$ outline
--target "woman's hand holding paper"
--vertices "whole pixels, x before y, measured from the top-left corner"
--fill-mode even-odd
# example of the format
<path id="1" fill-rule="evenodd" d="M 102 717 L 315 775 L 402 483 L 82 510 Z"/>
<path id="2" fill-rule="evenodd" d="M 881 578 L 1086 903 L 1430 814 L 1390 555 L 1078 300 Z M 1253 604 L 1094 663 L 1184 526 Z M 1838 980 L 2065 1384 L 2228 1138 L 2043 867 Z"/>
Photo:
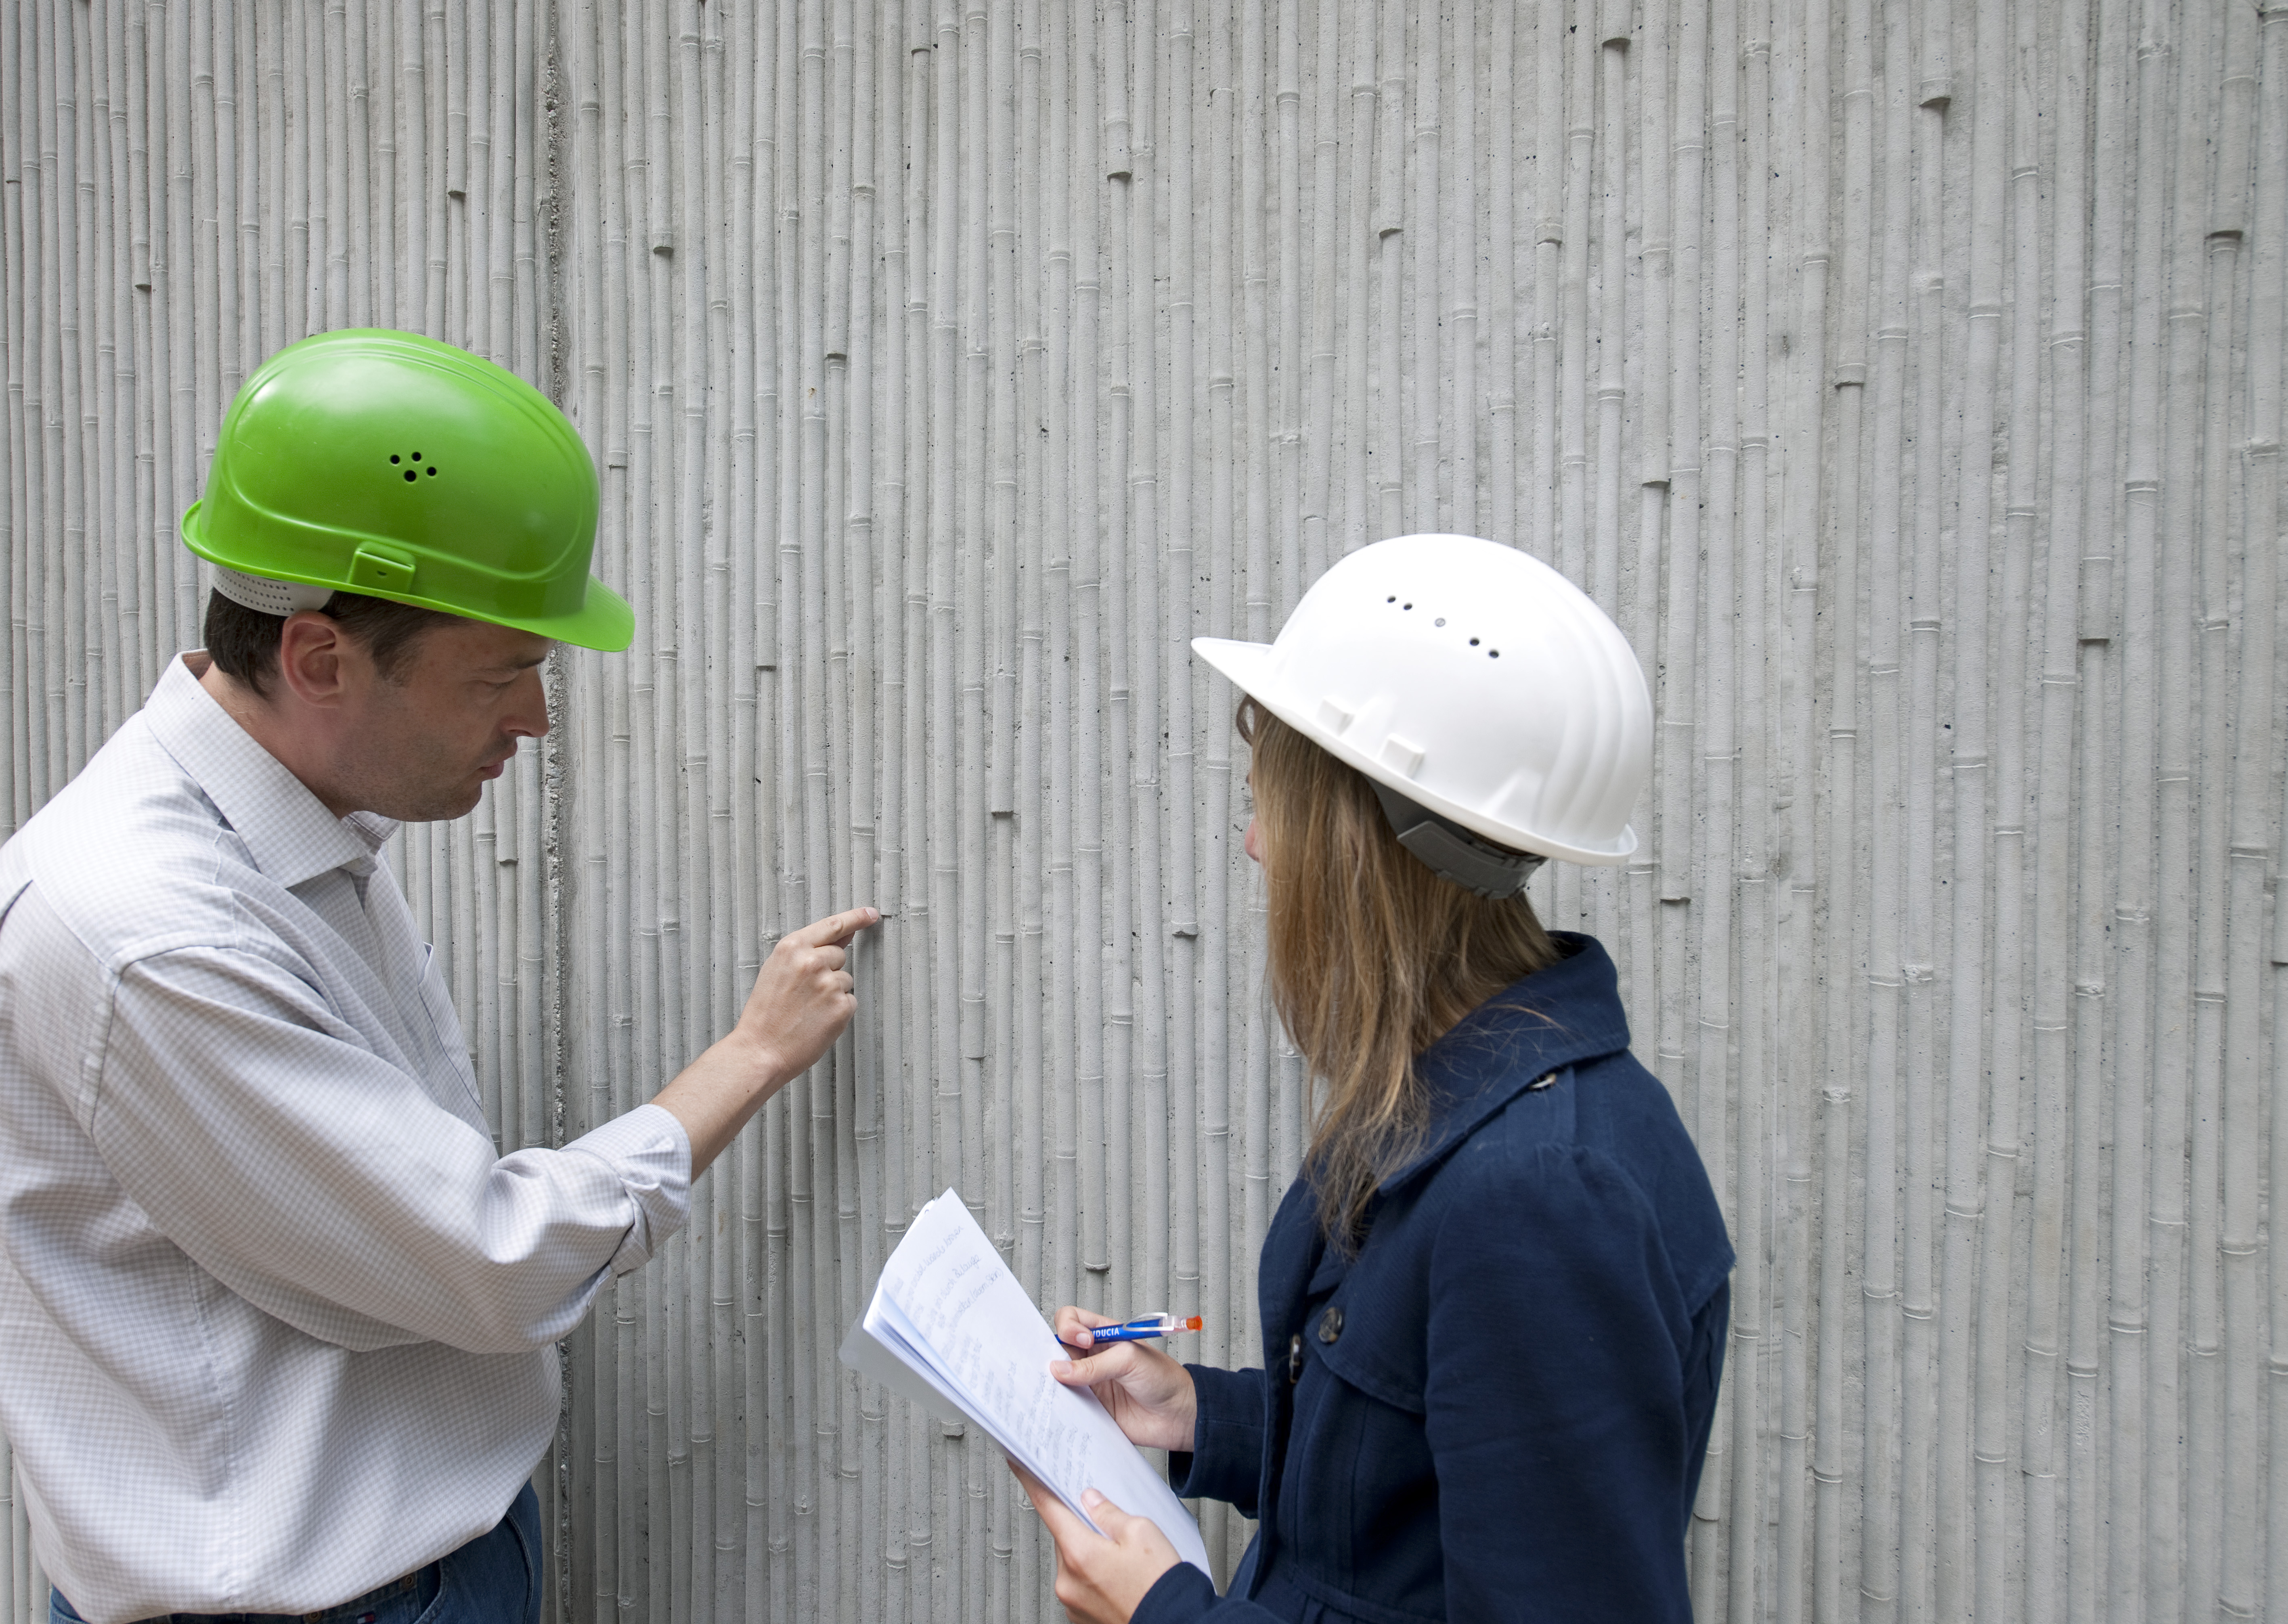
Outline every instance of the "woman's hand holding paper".
<path id="1" fill-rule="evenodd" d="M 1173 1545 L 1152 1519 L 1125 1513 L 1092 1488 L 1083 1496 L 1089 1515 L 1105 1533 L 1099 1534 L 1013 1460 L 1009 1463 L 1057 1544 L 1058 1560 L 1054 1595 L 1076 1624 L 1125 1624 L 1157 1580 L 1180 1561 Z"/>
<path id="2" fill-rule="evenodd" d="M 1188 1452 L 1193 1446 L 1196 1406 L 1193 1380 L 1181 1363 L 1159 1350 L 1137 1343 L 1113 1343 L 1092 1351 L 1088 1332 L 1092 1327 L 1120 1323 L 1108 1317 L 1069 1305 L 1059 1309 L 1053 1321 L 1057 1339 L 1076 1352 L 1070 1362 L 1051 1364 L 1050 1374 L 1066 1387 L 1092 1389 L 1127 1438 L 1138 1446 L 1179 1452 Z"/>

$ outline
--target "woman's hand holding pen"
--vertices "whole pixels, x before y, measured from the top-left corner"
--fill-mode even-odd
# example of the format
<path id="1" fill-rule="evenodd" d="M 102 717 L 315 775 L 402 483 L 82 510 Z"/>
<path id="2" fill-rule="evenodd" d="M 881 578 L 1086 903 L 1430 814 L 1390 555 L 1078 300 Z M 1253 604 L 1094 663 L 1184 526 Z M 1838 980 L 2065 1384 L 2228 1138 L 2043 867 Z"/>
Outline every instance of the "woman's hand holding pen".
<path id="1" fill-rule="evenodd" d="M 1131 1443 L 1181 1453 L 1192 1449 L 1197 1403 L 1192 1376 L 1178 1360 L 1144 1343 L 1128 1342 L 1094 1347 L 1089 1333 L 1092 1327 L 1118 1324 L 1109 1317 L 1069 1305 L 1059 1309 L 1054 1319 L 1055 1334 L 1074 1355 L 1069 1362 L 1051 1364 L 1050 1374 L 1067 1387 L 1092 1389 Z"/>

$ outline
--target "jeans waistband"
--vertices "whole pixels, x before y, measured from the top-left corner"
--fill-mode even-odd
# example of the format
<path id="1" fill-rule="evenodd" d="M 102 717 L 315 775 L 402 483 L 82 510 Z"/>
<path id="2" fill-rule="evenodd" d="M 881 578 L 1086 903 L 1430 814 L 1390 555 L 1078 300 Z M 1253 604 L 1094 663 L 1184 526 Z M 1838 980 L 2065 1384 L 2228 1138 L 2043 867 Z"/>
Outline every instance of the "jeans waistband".
<path id="1" fill-rule="evenodd" d="M 386 1601 L 418 1588 L 425 1576 L 437 1578 L 441 1564 L 433 1562 L 351 1600 L 318 1611 L 298 1615 L 305 1624 L 346 1624 L 362 1613 L 376 1611 Z"/>

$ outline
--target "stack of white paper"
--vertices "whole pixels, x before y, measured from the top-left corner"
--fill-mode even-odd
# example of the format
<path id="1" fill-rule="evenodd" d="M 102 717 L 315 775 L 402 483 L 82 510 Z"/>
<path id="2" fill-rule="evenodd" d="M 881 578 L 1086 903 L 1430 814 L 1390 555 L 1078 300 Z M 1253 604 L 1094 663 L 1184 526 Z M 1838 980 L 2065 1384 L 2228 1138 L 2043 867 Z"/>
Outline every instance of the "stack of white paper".
<path id="1" fill-rule="evenodd" d="M 977 1425 L 1092 1526 L 1080 1502 L 1092 1486 L 1124 1510 L 1150 1517 L 1169 1537 L 1180 1557 L 1204 1571 L 1212 1571 L 1199 1528 L 1164 1480 L 1129 1443 L 1093 1394 L 1064 1387 L 1047 1374 L 1050 1362 L 1070 1357 L 951 1188 L 923 1208 L 884 1268 L 867 1310 L 842 1343 L 841 1362 L 941 1415 Z"/>

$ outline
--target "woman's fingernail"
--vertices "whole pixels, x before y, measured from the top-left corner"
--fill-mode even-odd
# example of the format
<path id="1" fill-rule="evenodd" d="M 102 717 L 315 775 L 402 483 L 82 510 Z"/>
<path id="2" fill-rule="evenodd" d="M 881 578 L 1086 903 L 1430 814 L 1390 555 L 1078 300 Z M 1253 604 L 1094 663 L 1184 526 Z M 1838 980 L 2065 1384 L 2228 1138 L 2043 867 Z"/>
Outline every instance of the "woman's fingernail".
<path id="1" fill-rule="evenodd" d="M 1084 1490 L 1083 1499 L 1084 1505 L 1089 1509 L 1093 1510 L 1107 1502 L 1105 1495 L 1092 1487 Z"/>

